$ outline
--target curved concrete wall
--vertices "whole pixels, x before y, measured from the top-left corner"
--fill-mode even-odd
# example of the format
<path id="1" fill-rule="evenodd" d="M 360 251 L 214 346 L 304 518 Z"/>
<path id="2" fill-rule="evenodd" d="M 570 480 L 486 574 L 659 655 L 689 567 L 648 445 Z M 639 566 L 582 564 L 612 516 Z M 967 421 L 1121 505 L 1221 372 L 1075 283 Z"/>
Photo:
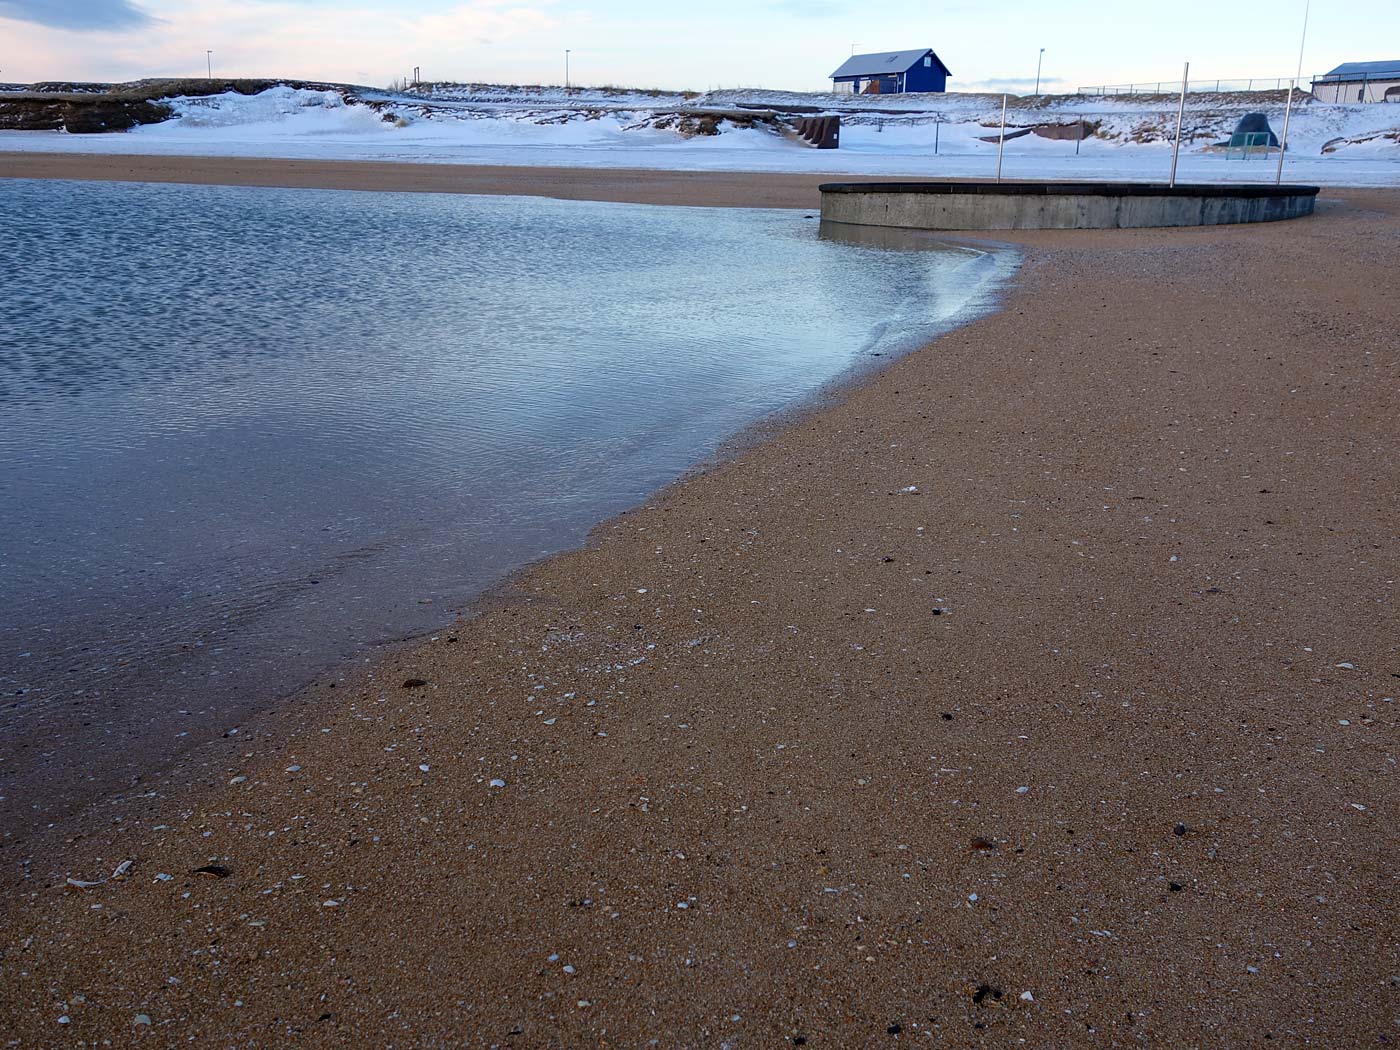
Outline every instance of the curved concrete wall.
<path id="1" fill-rule="evenodd" d="M 1209 185 L 1166 185 L 1115 183 L 928 183 L 823 184 L 821 215 L 823 220 L 860 225 L 946 230 L 1081 229 L 1191 226 L 1279 221 L 1312 214 L 1318 188 L 1309 186 Z"/>

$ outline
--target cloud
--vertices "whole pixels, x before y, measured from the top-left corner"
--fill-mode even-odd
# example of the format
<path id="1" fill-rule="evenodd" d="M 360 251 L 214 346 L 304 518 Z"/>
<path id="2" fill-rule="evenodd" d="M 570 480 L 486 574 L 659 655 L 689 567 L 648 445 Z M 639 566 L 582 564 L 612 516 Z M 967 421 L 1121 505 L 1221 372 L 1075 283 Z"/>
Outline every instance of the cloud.
<path id="1" fill-rule="evenodd" d="M 850 14 L 848 5 L 829 0 L 775 0 L 766 5 L 769 9 L 785 15 L 795 15 L 807 18 L 833 18 Z"/>
<path id="2" fill-rule="evenodd" d="M 336 17 L 329 17 L 324 3 L 293 0 L 64 0 L 64 4 L 80 7 L 140 3 L 152 24 L 139 34 L 82 33 L 52 25 L 1 23 L 9 61 L 2 62 L 4 79 L 19 81 L 62 80 L 124 81 L 147 77 L 205 76 L 207 49 L 212 50 L 212 72 L 218 77 L 283 77 L 376 84 L 403 77 L 420 65 L 425 77 L 448 79 L 519 79 L 548 77 L 557 63 L 556 79 L 562 80 L 562 44 L 552 47 L 559 23 L 550 0 L 449 0 L 444 4 L 399 7 L 377 0 L 369 7 L 356 0 L 337 0 Z M 0 19 L 18 3 L 37 8 L 50 0 L 0 0 Z"/>
<path id="3" fill-rule="evenodd" d="M 131 0 L 0 0 L 0 17 L 58 28 L 82 30 L 131 30 L 153 24 L 156 20 Z"/>
<path id="4" fill-rule="evenodd" d="M 969 82 L 960 80 L 956 82 L 956 90 L 974 90 L 979 89 L 1005 91 L 1033 91 L 1037 82 L 1036 77 L 1001 77 Z M 1039 80 L 1040 88 L 1045 89 L 1053 85 L 1067 83 L 1060 77 L 1042 76 Z"/>

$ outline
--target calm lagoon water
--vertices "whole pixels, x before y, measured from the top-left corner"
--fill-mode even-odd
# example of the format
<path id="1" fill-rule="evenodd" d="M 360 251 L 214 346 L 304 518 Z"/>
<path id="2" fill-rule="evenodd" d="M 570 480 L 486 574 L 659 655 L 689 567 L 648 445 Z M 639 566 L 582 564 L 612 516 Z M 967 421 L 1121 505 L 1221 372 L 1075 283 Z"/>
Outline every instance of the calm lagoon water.
<path id="1" fill-rule="evenodd" d="M 37 806 L 23 784 L 97 744 L 121 744 L 104 759 L 128 773 L 234 721 L 241 705 L 281 693 L 373 643 L 432 628 L 520 564 L 582 542 L 589 528 L 683 474 L 756 419 L 799 403 L 861 363 L 918 344 L 983 302 L 1010 264 L 1008 258 L 952 247 L 898 247 L 833 239 L 803 212 L 672 208 L 532 199 L 0 180 L 0 638 L 0 805 Z M 45 809 L 81 800 L 75 788 L 46 795 Z"/>

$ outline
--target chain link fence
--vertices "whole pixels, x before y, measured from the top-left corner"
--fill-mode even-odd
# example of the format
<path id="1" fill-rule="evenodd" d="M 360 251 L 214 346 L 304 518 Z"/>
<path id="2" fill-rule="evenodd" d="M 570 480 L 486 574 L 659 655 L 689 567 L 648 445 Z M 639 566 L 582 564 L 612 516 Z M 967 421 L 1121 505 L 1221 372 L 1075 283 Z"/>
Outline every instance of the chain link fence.
<path id="1" fill-rule="evenodd" d="M 1234 92 L 1285 91 L 1294 77 L 1233 77 L 1225 78 L 1192 80 L 1188 82 L 1188 93 L 1210 92 L 1215 93 Z M 1181 80 L 1143 81 L 1125 84 L 1079 86 L 1077 94 L 1099 96 L 1169 94 L 1179 94 L 1181 86 Z M 1299 80 L 1299 86 L 1305 89 L 1309 80 Z"/>

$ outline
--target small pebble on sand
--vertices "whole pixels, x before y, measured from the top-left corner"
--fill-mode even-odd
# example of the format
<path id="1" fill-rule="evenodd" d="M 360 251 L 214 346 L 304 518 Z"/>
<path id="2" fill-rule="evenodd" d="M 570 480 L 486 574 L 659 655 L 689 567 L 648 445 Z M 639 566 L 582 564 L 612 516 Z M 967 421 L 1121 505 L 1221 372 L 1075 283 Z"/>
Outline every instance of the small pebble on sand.
<path id="1" fill-rule="evenodd" d="M 494 788 L 504 788 L 506 785 L 506 781 L 500 778 L 493 778 L 489 783 L 489 787 Z"/>

